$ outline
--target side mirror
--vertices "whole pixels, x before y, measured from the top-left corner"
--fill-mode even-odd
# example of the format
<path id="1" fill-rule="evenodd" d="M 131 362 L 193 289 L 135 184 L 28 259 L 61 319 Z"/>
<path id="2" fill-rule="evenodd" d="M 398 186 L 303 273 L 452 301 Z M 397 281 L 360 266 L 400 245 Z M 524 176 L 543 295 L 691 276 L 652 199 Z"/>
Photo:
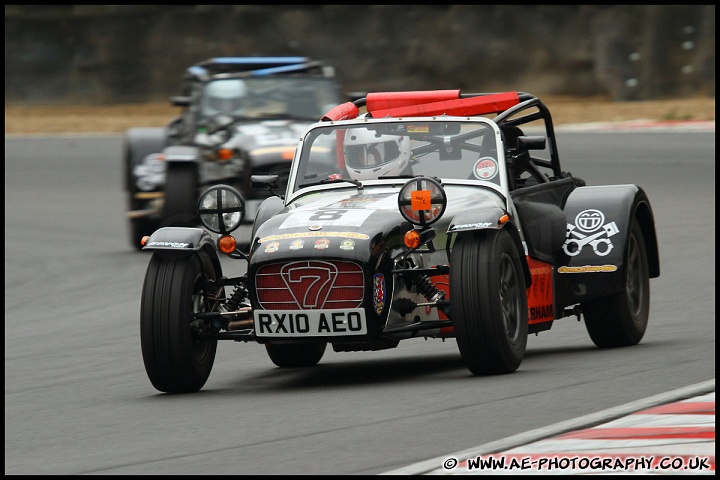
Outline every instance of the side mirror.
<path id="1" fill-rule="evenodd" d="M 251 175 L 251 185 L 253 189 L 257 189 L 266 188 L 271 190 L 279 188 L 279 176 L 275 174 L 270 174 L 266 175 Z"/>

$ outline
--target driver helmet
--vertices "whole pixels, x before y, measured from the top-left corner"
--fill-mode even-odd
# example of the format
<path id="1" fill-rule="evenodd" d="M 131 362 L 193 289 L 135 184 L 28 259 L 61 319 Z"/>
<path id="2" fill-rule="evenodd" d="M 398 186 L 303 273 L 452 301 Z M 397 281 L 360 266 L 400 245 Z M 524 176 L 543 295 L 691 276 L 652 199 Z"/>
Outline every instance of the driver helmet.
<path id="1" fill-rule="evenodd" d="M 204 96 L 205 98 L 205 111 L 210 114 L 223 113 L 240 113 L 242 107 L 244 103 L 244 98 L 247 94 L 247 86 L 243 80 L 234 79 L 217 80 L 209 83 L 205 88 Z"/>
<path id="2" fill-rule="evenodd" d="M 358 180 L 371 180 L 383 176 L 395 176 L 402 175 L 410 162 L 411 153 L 409 136 L 384 135 L 362 128 L 346 130 L 344 144 L 345 165 L 351 178 Z"/>

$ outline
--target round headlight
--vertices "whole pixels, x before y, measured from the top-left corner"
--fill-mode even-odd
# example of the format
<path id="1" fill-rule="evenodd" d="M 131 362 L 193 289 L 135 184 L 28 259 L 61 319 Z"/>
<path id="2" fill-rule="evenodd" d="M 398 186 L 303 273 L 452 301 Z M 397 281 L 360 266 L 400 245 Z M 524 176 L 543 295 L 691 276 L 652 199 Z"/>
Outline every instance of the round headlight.
<path id="1" fill-rule="evenodd" d="M 239 227 L 245 215 L 245 200 L 239 191 L 232 187 L 225 185 L 217 185 L 209 188 L 201 195 L 198 205 L 198 214 L 203 225 L 211 231 L 220 234 L 226 234 L 231 232 Z"/>
<path id="2" fill-rule="evenodd" d="M 417 177 L 407 182 L 400 190 L 398 198 L 398 205 L 400 212 L 404 218 L 415 225 L 426 226 L 430 225 L 438 220 L 443 214 L 445 210 L 447 202 L 447 196 L 440 182 L 434 178 L 424 177 Z"/>

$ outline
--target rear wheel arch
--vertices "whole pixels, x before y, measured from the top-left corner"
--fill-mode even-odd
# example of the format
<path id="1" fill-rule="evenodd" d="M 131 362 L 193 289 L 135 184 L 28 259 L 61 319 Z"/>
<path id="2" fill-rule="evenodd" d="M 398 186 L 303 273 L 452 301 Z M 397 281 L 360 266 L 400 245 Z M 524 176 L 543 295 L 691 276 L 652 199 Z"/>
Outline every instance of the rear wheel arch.
<path id="1" fill-rule="evenodd" d="M 644 202 L 640 202 L 634 212 L 634 218 L 638 223 L 641 229 L 647 256 L 649 272 L 650 278 L 655 278 L 660 275 L 659 252 L 657 238 L 653 213 L 649 205 Z"/>

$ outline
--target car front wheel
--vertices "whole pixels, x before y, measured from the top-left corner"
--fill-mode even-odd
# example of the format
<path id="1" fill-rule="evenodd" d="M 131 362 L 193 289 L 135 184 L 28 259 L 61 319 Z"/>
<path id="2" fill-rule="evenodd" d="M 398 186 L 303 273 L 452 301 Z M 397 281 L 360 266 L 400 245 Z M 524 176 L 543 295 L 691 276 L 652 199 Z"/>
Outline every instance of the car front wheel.
<path id="1" fill-rule="evenodd" d="M 145 277 L 142 294 L 140 322 L 142 355 L 148 377 L 157 390 L 168 393 L 186 393 L 200 390 L 208 379 L 216 356 L 217 340 L 198 339 L 193 334 L 192 318 L 194 313 L 214 310 L 216 294 L 209 294 L 206 290 L 206 276 L 213 279 L 220 274 L 213 271 L 208 255 L 202 251 L 194 254 L 174 259 L 164 259 L 156 253 L 151 258 Z"/>
<path id="2" fill-rule="evenodd" d="M 522 361 L 526 350 L 528 331 L 526 284 L 518 251 L 509 233 L 503 230 L 495 231 L 467 232 L 458 234 L 452 251 L 450 265 L 450 291 L 451 317 L 454 325 L 456 340 L 462 357 L 470 371 L 475 375 L 502 374 L 514 372 Z"/>

